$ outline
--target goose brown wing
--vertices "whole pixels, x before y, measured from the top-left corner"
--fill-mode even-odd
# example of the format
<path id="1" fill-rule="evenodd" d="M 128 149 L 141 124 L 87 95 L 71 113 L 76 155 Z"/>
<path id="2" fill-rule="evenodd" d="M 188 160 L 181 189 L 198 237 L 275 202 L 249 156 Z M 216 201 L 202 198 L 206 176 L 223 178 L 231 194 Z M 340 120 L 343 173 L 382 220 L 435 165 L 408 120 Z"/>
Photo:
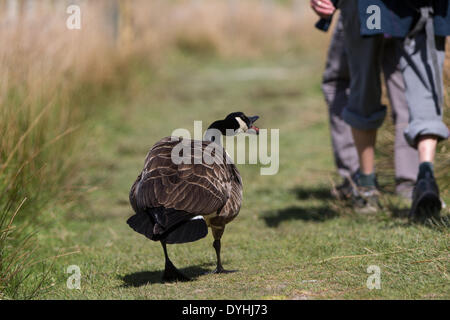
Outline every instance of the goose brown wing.
<path id="1" fill-rule="evenodd" d="M 191 164 L 177 164 L 172 161 L 171 155 L 173 148 L 181 142 L 178 138 L 167 137 L 155 144 L 147 155 L 143 171 L 131 191 L 130 198 L 135 200 L 136 207 L 140 209 L 162 207 L 185 211 L 195 215 L 200 214 L 209 214 L 217 211 L 225 205 L 231 194 L 233 176 L 227 169 L 226 161 L 220 161 L 220 156 L 215 156 L 213 164 L 201 163 L 194 163 L 195 149 L 203 151 L 211 142 L 188 140 L 182 141 L 191 148 Z"/>
<path id="2" fill-rule="evenodd" d="M 222 211 L 229 217 L 227 223 L 233 219 L 239 212 L 242 202 L 242 198 L 243 194 L 241 177 L 235 165 L 232 164 L 230 169 L 232 172 L 233 177 L 232 182 L 231 195 Z"/>
<path id="3" fill-rule="evenodd" d="M 228 170 L 232 176 L 231 187 L 231 193 L 225 205 L 217 216 L 211 218 L 210 221 L 211 225 L 218 227 L 224 226 L 234 219 L 239 213 L 242 202 L 243 191 L 242 190 L 242 183 L 240 175 L 235 165 L 233 164 L 228 164 Z"/>

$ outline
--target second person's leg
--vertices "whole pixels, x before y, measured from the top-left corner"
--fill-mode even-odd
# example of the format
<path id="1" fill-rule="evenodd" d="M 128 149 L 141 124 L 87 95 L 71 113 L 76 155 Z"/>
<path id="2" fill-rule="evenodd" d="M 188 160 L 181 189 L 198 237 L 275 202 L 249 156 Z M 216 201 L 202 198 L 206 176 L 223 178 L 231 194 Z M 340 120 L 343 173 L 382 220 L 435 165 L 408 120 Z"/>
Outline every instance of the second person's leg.
<path id="1" fill-rule="evenodd" d="M 433 165 L 437 141 L 449 138 L 449 130 L 442 120 L 443 116 L 443 107 L 440 103 L 438 86 L 443 87 L 442 79 L 443 65 L 445 54 L 445 37 L 435 37 L 435 48 L 429 45 L 430 40 L 424 30 L 408 42 L 400 44 L 403 51 L 401 62 L 406 89 L 405 93 L 410 109 L 410 122 L 405 131 L 405 136 L 409 144 L 418 149 L 420 165 L 413 197 L 413 202 L 410 217 L 417 220 L 422 220 L 431 216 L 438 216 L 441 208 L 438 186 L 434 177 Z M 440 83 L 436 83 L 436 76 L 440 76 Z M 437 61 L 432 60 L 433 55 Z"/>
<path id="2" fill-rule="evenodd" d="M 338 173 L 342 177 L 344 182 L 331 192 L 338 198 L 347 198 L 351 196 L 353 192 L 353 185 L 350 180 L 354 180 L 359 168 L 359 161 L 352 135 L 351 127 L 342 119 L 342 112 L 344 108 L 348 103 L 348 99 L 350 87 L 350 80 L 349 69 L 345 49 L 342 18 L 340 17 L 334 30 L 327 56 L 326 67 L 323 75 L 322 90 L 328 107 L 330 131 L 334 158 Z"/>
<path id="3" fill-rule="evenodd" d="M 401 53 L 396 44 L 397 40 L 391 39 L 385 39 L 384 46 L 382 65 L 387 91 L 392 110 L 392 116 L 395 127 L 394 162 L 395 166 L 396 194 L 406 199 L 412 200 L 412 193 L 418 172 L 419 162 L 419 158 L 417 150 L 411 147 L 406 140 L 404 134 L 404 129 L 408 126 L 409 116 L 408 104 L 405 95 L 405 86 L 399 63 Z"/>

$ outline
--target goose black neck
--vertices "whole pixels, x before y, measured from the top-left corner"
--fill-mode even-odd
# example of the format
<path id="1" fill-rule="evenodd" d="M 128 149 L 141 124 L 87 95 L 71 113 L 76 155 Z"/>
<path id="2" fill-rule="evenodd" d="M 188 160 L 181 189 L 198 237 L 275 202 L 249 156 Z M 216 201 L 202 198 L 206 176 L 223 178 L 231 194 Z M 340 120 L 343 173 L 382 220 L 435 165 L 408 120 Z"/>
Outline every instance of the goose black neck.
<path id="1" fill-rule="evenodd" d="M 219 131 L 222 135 L 226 135 L 227 123 L 227 121 L 225 120 L 218 120 L 214 122 L 208 127 L 208 131 L 210 129 L 215 129 Z"/>
<path id="2" fill-rule="evenodd" d="M 238 129 L 238 124 L 231 120 L 226 119 L 224 120 L 218 120 L 212 123 L 208 128 L 205 134 L 205 140 L 214 141 L 214 134 L 218 135 L 217 134 L 217 132 L 220 132 L 220 134 L 226 136 L 227 134 L 227 130 L 234 130 Z"/>

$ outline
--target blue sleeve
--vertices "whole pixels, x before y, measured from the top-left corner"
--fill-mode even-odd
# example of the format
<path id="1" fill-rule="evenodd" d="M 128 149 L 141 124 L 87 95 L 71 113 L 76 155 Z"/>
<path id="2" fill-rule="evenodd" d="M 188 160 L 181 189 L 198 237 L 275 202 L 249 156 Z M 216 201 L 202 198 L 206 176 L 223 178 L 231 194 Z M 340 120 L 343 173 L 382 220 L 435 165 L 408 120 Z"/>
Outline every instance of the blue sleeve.
<path id="1" fill-rule="evenodd" d="M 360 19 L 361 35 L 388 34 L 395 37 L 405 37 L 410 29 L 412 24 L 415 12 L 405 5 L 405 1 L 393 1 L 371 0 L 359 0 L 358 2 Z M 378 19 L 382 22 L 378 25 L 373 24 L 374 19 Z"/>
<path id="2" fill-rule="evenodd" d="M 434 8 L 435 15 L 434 16 L 434 20 L 435 34 L 441 36 L 446 36 L 450 35 L 450 0 L 439 0 L 435 1 Z"/>
<path id="3" fill-rule="evenodd" d="M 417 10 L 413 9 L 415 5 L 417 8 L 422 1 L 414 0 L 405 1 L 385 0 L 358 0 L 360 24 L 361 28 L 361 35 L 372 35 L 385 33 L 395 37 L 406 37 L 413 25 L 414 19 L 417 15 Z M 443 36 L 450 35 L 450 0 L 433 0 L 435 34 Z M 378 14 L 381 22 L 380 25 L 374 25 L 373 18 Z"/>

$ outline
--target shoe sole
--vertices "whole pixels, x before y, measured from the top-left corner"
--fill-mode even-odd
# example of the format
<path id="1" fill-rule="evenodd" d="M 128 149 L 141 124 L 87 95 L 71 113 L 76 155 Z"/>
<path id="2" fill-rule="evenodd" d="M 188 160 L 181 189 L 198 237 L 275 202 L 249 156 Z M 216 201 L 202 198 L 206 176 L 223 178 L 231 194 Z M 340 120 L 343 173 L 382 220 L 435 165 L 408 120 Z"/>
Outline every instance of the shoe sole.
<path id="1" fill-rule="evenodd" d="M 365 215 L 369 215 L 379 213 L 377 212 L 381 210 L 380 209 L 376 207 L 374 207 L 370 206 L 372 207 L 356 208 L 353 210 L 358 214 Z"/>
<path id="2" fill-rule="evenodd" d="M 440 212 L 442 208 L 442 204 L 440 198 L 435 195 L 435 193 L 429 192 L 428 193 L 424 193 L 421 197 L 416 203 L 415 207 L 411 208 L 410 217 L 411 218 L 416 221 L 424 221 L 428 218 L 440 218 Z"/>
<path id="3" fill-rule="evenodd" d="M 367 215 L 378 213 L 381 209 L 381 208 L 380 204 L 367 204 L 364 206 L 355 206 L 353 207 L 354 211 L 358 214 Z"/>

